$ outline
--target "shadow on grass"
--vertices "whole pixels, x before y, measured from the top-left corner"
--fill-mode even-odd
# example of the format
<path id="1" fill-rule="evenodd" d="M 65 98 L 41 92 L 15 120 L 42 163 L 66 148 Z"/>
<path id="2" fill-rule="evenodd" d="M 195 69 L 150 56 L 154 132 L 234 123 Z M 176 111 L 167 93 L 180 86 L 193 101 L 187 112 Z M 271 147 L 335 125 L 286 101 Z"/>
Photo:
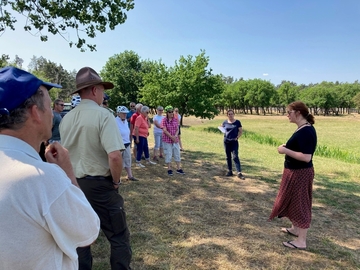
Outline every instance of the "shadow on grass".
<path id="1" fill-rule="evenodd" d="M 167 168 L 163 166 L 163 160 L 157 165 L 133 169 L 135 176 L 141 178 L 139 182 L 124 183 L 120 189 L 125 199 L 134 254 L 132 264 L 132 269 L 288 269 L 323 269 L 325 264 L 328 269 L 355 269 L 360 267 L 360 262 L 355 251 L 336 242 L 346 241 L 341 235 L 344 229 L 327 217 L 321 208 L 314 208 L 314 215 L 318 224 L 314 226 L 316 234 L 309 234 L 308 251 L 298 251 L 295 257 L 287 254 L 295 251 L 282 248 L 281 242 L 290 239 L 285 235 L 280 233 L 277 227 L 284 226 L 284 222 L 278 219 L 271 223 L 267 222 L 281 177 L 281 172 L 270 171 L 266 168 L 259 166 L 255 160 L 244 158 L 242 162 L 243 172 L 249 172 L 245 181 L 234 177 L 225 177 L 226 169 L 225 157 L 199 151 L 187 151 L 181 154 L 186 175 L 167 176 Z M 344 187 L 339 183 L 332 183 L 330 179 L 322 175 L 317 175 L 317 184 L 321 187 L 314 196 L 320 200 L 335 197 L 340 190 L 354 200 L 349 191 L 358 189 L 348 182 Z M 99 259 L 95 264 L 94 269 L 107 269 L 103 260 Z M 350 218 L 349 222 L 354 225 L 354 229 L 350 228 L 355 238 L 358 231 L 356 222 Z M 334 206 L 326 199 L 324 203 L 330 208 Z M 328 209 L 329 214 L 334 214 L 337 210 Z M 327 233 L 323 235 L 319 234 L 319 229 Z M 106 257 L 101 251 L 94 253 Z M 343 216 L 348 217 L 350 213 L 345 212 Z M 100 248 L 98 243 L 93 247 Z M 334 186 L 338 190 L 331 190 Z"/>

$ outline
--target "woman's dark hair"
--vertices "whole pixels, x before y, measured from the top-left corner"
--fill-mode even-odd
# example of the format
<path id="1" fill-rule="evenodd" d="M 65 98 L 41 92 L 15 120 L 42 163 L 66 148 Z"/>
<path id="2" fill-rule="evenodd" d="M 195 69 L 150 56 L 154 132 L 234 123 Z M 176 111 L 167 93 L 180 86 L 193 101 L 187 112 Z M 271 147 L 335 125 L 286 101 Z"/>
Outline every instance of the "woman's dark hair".
<path id="1" fill-rule="evenodd" d="M 235 114 L 235 113 L 233 109 L 229 109 L 228 111 L 227 109 L 227 116 L 229 112 L 233 112 L 234 116 Z"/>
<path id="2" fill-rule="evenodd" d="M 308 108 L 303 102 L 299 101 L 297 101 L 290 103 L 288 106 L 288 108 L 295 111 L 299 111 L 302 116 L 312 125 L 315 124 L 315 120 L 313 115 L 311 114 L 310 113 Z"/>

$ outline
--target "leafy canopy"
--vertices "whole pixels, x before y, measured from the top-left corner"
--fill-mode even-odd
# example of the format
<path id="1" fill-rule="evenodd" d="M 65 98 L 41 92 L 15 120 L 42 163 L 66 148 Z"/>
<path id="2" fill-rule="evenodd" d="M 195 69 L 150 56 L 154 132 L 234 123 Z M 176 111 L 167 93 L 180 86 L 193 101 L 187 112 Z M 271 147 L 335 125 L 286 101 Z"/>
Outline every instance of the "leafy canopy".
<path id="1" fill-rule="evenodd" d="M 97 31 L 105 32 L 108 26 L 112 31 L 119 24 L 124 23 L 127 17 L 124 11 L 128 11 L 134 8 L 134 0 L 57 0 L 53 1 L 43 0 L 0 0 L 0 34 L 8 28 L 15 31 L 15 24 L 18 20 L 12 15 L 11 11 L 24 15 L 27 19 L 24 28 L 25 31 L 39 35 L 41 41 L 48 41 L 48 35 L 43 33 L 46 30 L 50 33 L 61 36 L 69 42 L 70 48 L 74 45 L 82 51 L 85 51 L 85 45 L 92 51 L 96 50 L 96 45 L 87 44 L 85 39 L 80 36 L 81 31 L 89 38 L 94 38 Z M 76 30 L 77 41 L 72 41 L 65 38 L 65 34 L 72 29 Z"/>

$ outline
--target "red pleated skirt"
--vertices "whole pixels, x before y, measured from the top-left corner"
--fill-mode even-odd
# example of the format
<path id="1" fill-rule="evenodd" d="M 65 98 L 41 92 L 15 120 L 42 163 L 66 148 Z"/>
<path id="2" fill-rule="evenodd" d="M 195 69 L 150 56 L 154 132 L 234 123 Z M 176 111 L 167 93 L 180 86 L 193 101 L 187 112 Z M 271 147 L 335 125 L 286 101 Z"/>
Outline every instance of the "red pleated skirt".
<path id="1" fill-rule="evenodd" d="M 309 228 L 311 223 L 312 193 L 314 174 L 314 167 L 309 168 L 299 169 L 293 170 L 284 168 L 279 191 L 277 196 L 270 216 L 269 221 L 276 217 L 280 218 L 285 217 L 289 218 L 293 225 L 300 228 L 305 229 Z"/>

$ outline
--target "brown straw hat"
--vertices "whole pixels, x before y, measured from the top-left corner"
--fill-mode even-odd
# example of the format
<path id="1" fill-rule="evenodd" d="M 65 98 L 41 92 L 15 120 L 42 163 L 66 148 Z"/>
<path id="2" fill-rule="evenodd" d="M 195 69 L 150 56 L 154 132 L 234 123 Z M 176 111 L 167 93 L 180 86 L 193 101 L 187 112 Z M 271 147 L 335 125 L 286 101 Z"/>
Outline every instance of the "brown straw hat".
<path id="1" fill-rule="evenodd" d="M 78 93 L 77 92 L 87 87 L 100 84 L 104 86 L 105 90 L 107 89 L 111 89 L 114 87 L 113 83 L 109 82 L 103 82 L 100 77 L 96 71 L 89 67 L 85 67 L 81 69 L 77 72 L 76 79 L 76 90 L 70 94 Z"/>

